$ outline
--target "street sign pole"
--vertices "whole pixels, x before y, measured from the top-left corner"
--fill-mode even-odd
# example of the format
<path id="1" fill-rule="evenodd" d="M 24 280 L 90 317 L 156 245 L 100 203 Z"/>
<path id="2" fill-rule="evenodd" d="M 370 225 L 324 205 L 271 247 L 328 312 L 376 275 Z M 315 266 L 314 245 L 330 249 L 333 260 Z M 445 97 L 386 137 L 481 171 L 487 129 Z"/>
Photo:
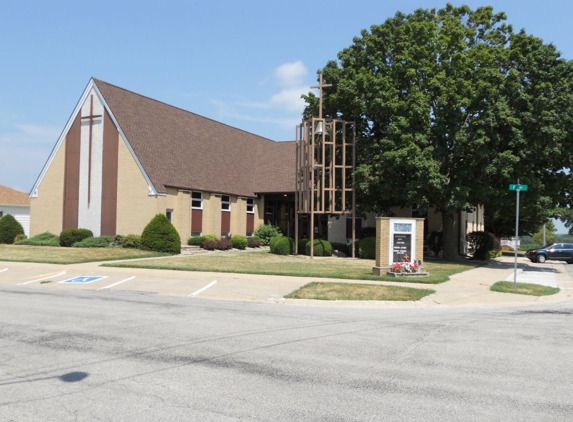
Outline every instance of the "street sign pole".
<path id="1" fill-rule="evenodd" d="M 519 213 L 519 205 L 520 191 L 528 191 L 528 185 L 521 185 L 518 178 L 516 185 L 510 184 L 509 187 L 509 191 L 516 191 L 516 214 L 515 237 L 515 242 L 514 246 L 515 250 L 514 261 L 514 289 L 516 288 L 517 270 L 517 259 L 518 237 Z"/>
<path id="2" fill-rule="evenodd" d="M 513 286 L 514 290 L 516 288 L 517 270 L 517 263 L 518 237 L 519 215 L 519 207 L 520 189 L 516 190 L 516 214 L 515 237 L 515 242 L 514 246 L 515 246 L 514 252 L 515 250 L 514 259 L 514 281 Z M 518 178 L 517 184 L 519 185 L 519 180 Z"/>

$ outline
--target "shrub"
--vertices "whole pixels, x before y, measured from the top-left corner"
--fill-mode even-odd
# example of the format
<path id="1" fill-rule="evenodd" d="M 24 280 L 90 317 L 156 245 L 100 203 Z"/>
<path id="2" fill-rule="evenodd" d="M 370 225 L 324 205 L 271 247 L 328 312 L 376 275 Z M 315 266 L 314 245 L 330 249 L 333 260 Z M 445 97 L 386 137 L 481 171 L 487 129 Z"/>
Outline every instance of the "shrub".
<path id="1" fill-rule="evenodd" d="M 236 235 L 231 238 L 232 247 L 238 249 L 243 250 L 247 247 L 248 243 L 246 236 Z"/>
<path id="2" fill-rule="evenodd" d="M 203 236 L 193 236 L 189 238 L 187 244 L 193 246 L 202 246 L 203 241 L 205 240 Z"/>
<path id="3" fill-rule="evenodd" d="M 284 237 L 281 235 L 277 236 L 276 236 L 270 239 L 268 245 L 270 246 L 271 252 L 272 252 L 274 245 L 281 237 Z"/>
<path id="4" fill-rule="evenodd" d="M 71 247 L 74 243 L 79 242 L 89 237 L 93 237 L 93 233 L 88 229 L 76 228 L 64 229 L 60 234 L 60 246 L 67 247 Z"/>
<path id="5" fill-rule="evenodd" d="M 122 246 L 124 237 L 123 235 L 119 235 L 119 234 L 114 237 L 113 244 L 115 246 Z"/>
<path id="6" fill-rule="evenodd" d="M 348 251 L 349 249 L 345 243 L 335 242 L 331 242 L 331 247 L 332 245 L 333 252 L 336 251 L 344 253 L 346 255 L 348 255 Z"/>
<path id="7" fill-rule="evenodd" d="M 136 249 L 140 247 L 141 243 L 141 237 L 138 235 L 132 234 L 126 235 L 123 239 L 121 244 L 123 248 L 132 248 Z"/>
<path id="8" fill-rule="evenodd" d="M 314 256 L 332 256 L 332 248 L 331 244 L 327 241 L 322 239 L 315 239 L 313 243 L 314 245 Z M 310 256 L 310 252 L 311 242 L 308 242 L 305 248 L 305 254 Z"/>
<path id="9" fill-rule="evenodd" d="M 494 243 L 493 236 L 489 233 L 481 231 L 478 231 L 467 234 L 467 240 L 471 249 L 473 250 L 473 259 L 486 260 L 489 256 L 489 252 L 494 249 Z"/>
<path id="10" fill-rule="evenodd" d="M 15 239 L 18 234 L 25 234 L 22 226 L 11 214 L 7 214 L 0 219 L 0 243 L 13 244 Z"/>
<path id="11" fill-rule="evenodd" d="M 440 255 L 443 250 L 443 233 L 440 231 L 434 231 L 429 234 L 428 241 L 428 246 L 429 250 L 437 257 L 440 256 Z"/>
<path id="12" fill-rule="evenodd" d="M 171 223 L 164 214 L 157 214 L 145 228 L 141 236 L 141 248 L 145 250 L 150 250 L 158 252 L 163 252 L 173 254 L 179 254 L 181 250 L 181 240 L 179 234 Z"/>
<path id="13" fill-rule="evenodd" d="M 115 239 L 113 236 L 101 236 L 99 237 L 91 237 L 83 239 L 82 241 L 76 242 L 72 245 L 73 247 L 86 248 L 102 248 L 109 247 L 114 245 Z"/>
<path id="14" fill-rule="evenodd" d="M 27 239 L 27 236 L 24 234 L 17 234 L 14 239 L 14 243 L 21 240 Z"/>
<path id="15" fill-rule="evenodd" d="M 59 236 L 53 234 L 48 232 L 43 233 L 39 234 L 28 239 L 23 239 L 16 242 L 14 244 L 21 245 L 46 246 L 60 246 Z"/>
<path id="16" fill-rule="evenodd" d="M 263 246 L 268 246 L 271 239 L 277 236 L 282 236 L 282 234 L 278 228 L 269 224 L 264 224 L 266 225 L 261 225 L 255 230 L 254 235 L 259 238 Z"/>
<path id="17" fill-rule="evenodd" d="M 376 247 L 376 237 L 367 237 L 359 240 L 357 249 L 358 253 L 358 257 L 362 259 L 375 259 Z"/>
<path id="18" fill-rule="evenodd" d="M 363 227 L 358 230 L 357 229 L 356 238 L 359 239 L 363 239 L 369 237 L 376 237 L 376 227 Z"/>
<path id="19" fill-rule="evenodd" d="M 289 255 L 294 253 L 294 247 L 295 243 L 293 239 L 283 236 L 279 236 L 281 237 L 276 237 L 272 239 L 273 242 L 271 248 L 271 253 L 282 255 Z"/>
<path id="20" fill-rule="evenodd" d="M 253 248 L 257 248 L 261 247 L 261 242 L 259 238 L 255 237 L 248 237 L 247 240 L 248 244 L 247 242 L 248 247 Z"/>
<path id="21" fill-rule="evenodd" d="M 208 250 L 215 250 L 218 241 L 216 240 L 206 239 L 208 240 L 204 240 L 202 244 L 203 249 Z"/>
<path id="22" fill-rule="evenodd" d="M 494 258 L 502 256 L 502 250 L 501 239 L 498 237 L 492 235 L 493 243 L 493 249 L 488 253 L 488 257 L 490 258 Z"/>
<path id="23" fill-rule="evenodd" d="M 298 253 L 304 254 L 306 249 L 306 246 L 310 239 L 302 238 L 298 240 Z"/>
<path id="24" fill-rule="evenodd" d="M 233 246 L 230 240 L 226 238 L 220 238 L 215 244 L 215 249 L 220 250 L 229 250 L 233 248 Z"/>

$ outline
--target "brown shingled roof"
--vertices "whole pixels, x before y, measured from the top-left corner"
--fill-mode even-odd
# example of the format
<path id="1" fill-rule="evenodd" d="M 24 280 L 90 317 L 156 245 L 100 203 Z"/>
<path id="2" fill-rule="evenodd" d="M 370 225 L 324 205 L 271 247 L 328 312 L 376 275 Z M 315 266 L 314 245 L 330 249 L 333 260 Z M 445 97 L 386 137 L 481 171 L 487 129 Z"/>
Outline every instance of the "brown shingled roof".
<path id="1" fill-rule="evenodd" d="M 0 185 L 0 205 L 30 205 L 30 199 L 28 194 L 23 192 L 12 189 L 2 185 Z"/>
<path id="2" fill-rule="evenodd" d="M 98 80 L 93 79 L 155 188 L 160 192 L 165 192 L 167 186 L 252 197 L 257 193 L 272 192 L 293 192 L 295 188 L 295 142 L 276 142 L 163 103 Z"/>

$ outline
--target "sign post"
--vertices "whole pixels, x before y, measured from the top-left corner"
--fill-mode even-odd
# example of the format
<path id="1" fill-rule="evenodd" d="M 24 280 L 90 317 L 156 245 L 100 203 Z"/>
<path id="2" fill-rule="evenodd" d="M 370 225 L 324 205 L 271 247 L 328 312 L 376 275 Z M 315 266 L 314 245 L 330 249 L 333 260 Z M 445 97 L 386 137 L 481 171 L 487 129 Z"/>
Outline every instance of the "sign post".
<path id="1" fill-rule="evenodd" d="M 519 184 L 519 178 L 516 184 L 509 184 L 509 191 L 516 191 L 516 217 L 515 236 L 515 240 L 514 271 L 514 282 L 513 287 L 516 288 L 517 268 L 517 253 L 518 237 L 519 215 L 519 197 L 520 191 L 528 191 L 528 185 L 523 185 Z"/>

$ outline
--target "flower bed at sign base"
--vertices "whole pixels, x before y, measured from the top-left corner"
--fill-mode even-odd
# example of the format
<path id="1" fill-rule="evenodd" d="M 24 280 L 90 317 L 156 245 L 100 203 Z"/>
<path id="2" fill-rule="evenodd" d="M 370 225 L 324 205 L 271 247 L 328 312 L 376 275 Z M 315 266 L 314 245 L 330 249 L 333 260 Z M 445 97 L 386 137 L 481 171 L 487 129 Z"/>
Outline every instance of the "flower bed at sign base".
<path id="1" fill-rule="evenodd" d="M 396 262 L 392 264 L 391 270 L 387 272 L 387 274 L 396 277 L 407 276 L 429 276 L 430 273 L 424 272 L 422 268 L 418 262 L 411 262 L 406 261 L 402 262 Z"/>

